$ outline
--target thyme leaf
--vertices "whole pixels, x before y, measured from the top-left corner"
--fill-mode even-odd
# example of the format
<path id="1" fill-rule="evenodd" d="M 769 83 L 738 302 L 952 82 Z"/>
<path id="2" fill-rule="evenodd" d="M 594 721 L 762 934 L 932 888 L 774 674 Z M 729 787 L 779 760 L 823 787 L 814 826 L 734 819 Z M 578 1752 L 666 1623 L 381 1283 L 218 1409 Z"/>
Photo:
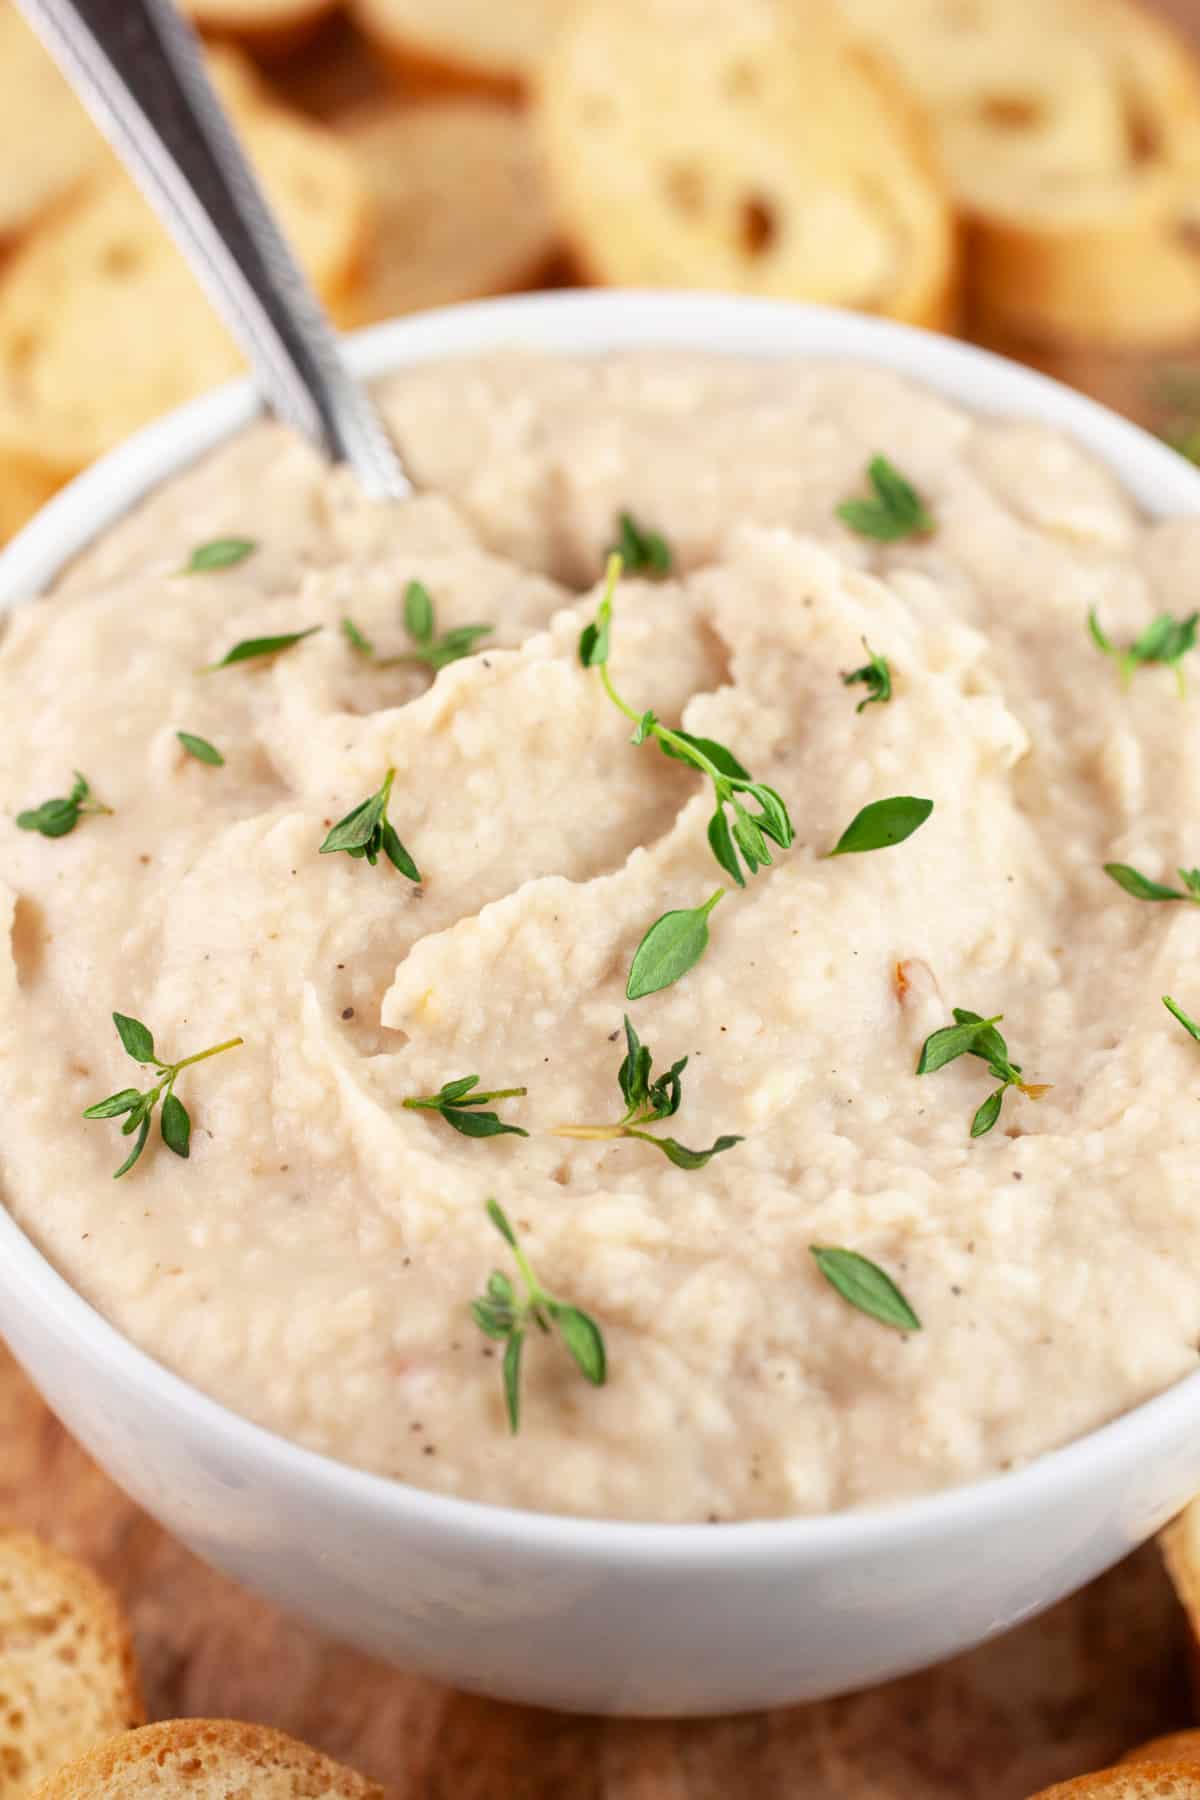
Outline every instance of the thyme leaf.
<path id="1" fill-rule="evenodd" d="M 865 665 L 842 676 L 843 685 L 849 686 L 862 683 L 869 691 L 856 707 L 856 713 L 861 714 L 866 707 L 874 703 L 885 704 L 892 699 L 892 681 L 890 667 L 887 658 L 873 651 L 864 637 L 863 645 L 869 660 Z"/>
<path id="2" fill-rule="evenodd" d="M 204 764 L 217 767 L 224 766 L 225 758 L 210 742 L 194 734 L 180 730 L 175 733 L 179 742 L 189 755 Z"/>
<path id="3" fill-rule="evenodd" d="M 238 564 L 251 555 L 257 547 L 257 541 L 238 537 L 228 537 L 207 542 L 193 548 L 181 572 L 187 574 L 218 571 Z"/>
<path id="4" fill-rule="evenodd" d="M 1173 669 L 1181 699 L 1186 693 L 1186 682 L 1182 666 L 1183 658 L 1196 646 L 1200 612 L 1194 612 L 1181 620 L 1165 612 L 1151 621 L 1128 647 L 1121 649 L 1112 642 L 1101 627 L 1095 607 L 1088 612 L 1088 630 L 1096 647 L 1116 662 L 1122 684 L 1127 686 L 1137 668 L 1157 664 Z"/>
<path id="5" fill-rule="evenodd" d="M 813 1245 L 809 1249 L 822 1275 L 849 1304 L 882 1323 L 900 1331 L 916 1331 L 922 1328 L 919 1318 L 891 1278 L 876 1264 L 861 1254 L 847 1249 Z"/>
<path id="6" fill-rule="evenodd" d="M 626 573 L 644 575 L 652 579 L 662 579 L 670 574 L 672 567 L 672 555 L 664 537 L 656 531 L 644 529 L 628 511 L 622 511 L 618 520 L 618 540 L 613 552 L 620 556 Z"/>
<path id="7" fill-rule="evenodd" d="M 926 508 L 917 491 L 883 455 L 877 455 L 868 463 L 867 476 L 874 495 L 870 499 L 852 498 L 837 506 L 836 515 L 853 531 L 881 542 L 892 542 L 911 535 L 925 535 L 935 530 L 935 521 Z"/>
<path id="8" fill-rule="evenodd" d="M 512 1252 L 525 1291 L 520 1296 L 507 1273 L 492 1271 L 483 1294 L 471 1303 L 471 1315 L 476 1325 L 489 1339 L 506 1345 L 502 1365 L 502 1385 L 510 1432 L 515 1436 L 519 1430 L 521 1407 L 520 1382 L 524 1342 L 531 1328 L 549 1336 L 556 1328 L 569 1355 L 585 1379 L 594 1386 L 604 1386 L 607 1379 L 607 1353 L 600 1326 L 586 1312 L 551 1295 L 539 1282 L 504 1211 L 495 1199 L 487 1200 L 487 1216 Z"/>
<path id="9" fill-rule="evenodd" d="M 630 967 L 626 992 L 628 999 L 635 1000 L 666 988 L 682 977 L 700 960 L 709 941 L 708 916 L 726 892 L 719 887 L 708 900 L 699 907 L 666 912 L 651 925 L 638 946 Z"/>
<path id="10" fill-rule="evenodd" d="M 81 816 L 88 814 L 111 815 L 112 809 L 96 800 L 86 779 L 79 771 L 75 771 L 75 780 L 68 796 L 51 798 L 35 808 L 18 812 L 15 822 L 19 829 L 37 832 L 47 838 L 56 839 L 67 835 L 74 830 Z"/>
<path id="11" fill-rule="evenodd" d="M 218 661 L 201 668 L 198 672 L 202 674 L 209 673 L 246 661 L 270 657 L 288 649 L 321 630 L 322 626 L 318 625 L 296 632 L 243 640 L 236 644 Z"/>
<path id="12" fill-rule="evenodd" d="M 896 796 L 868 804 L 856 815 L 827 856 L 831 857 L 868 852 L 896 845 L 904 841 L 923 825 L 932 813 L 934 804 L 931 800 L 908 796 Z"/>
<path id="13" fill-rule="evenodd" d="M 1183 884 L 1183 889 L 1176 889 L 1154 881 L 1128 865 L 1116 863 L 1103 864 L 1105 873 L 1130 896 L 1138 900 L 1158 902 L 1191 901 L 1200 905 L 1200 869 L 1179 869 L 1178 873 Z"/>

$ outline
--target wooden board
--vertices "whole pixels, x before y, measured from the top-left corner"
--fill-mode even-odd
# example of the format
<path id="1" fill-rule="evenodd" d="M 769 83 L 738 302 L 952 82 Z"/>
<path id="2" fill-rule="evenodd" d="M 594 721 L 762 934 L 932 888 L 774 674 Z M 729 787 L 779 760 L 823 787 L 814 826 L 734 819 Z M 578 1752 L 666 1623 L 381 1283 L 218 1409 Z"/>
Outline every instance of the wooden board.
<path id="1" fill-rule="evenodd" d="M 346 1651 L 240 1590 L 187 1553 L 114 1488 L 74 1444 L 0 1349 L 0 1520 L 29 1526 L 96 1565 L 122 1593 L 134 1622 L 152 1716 L 234 1716 L 280 1725 L 379 1779 L 393 1800 L 896 1800 L 1018 1800 L 1056 1779 L 1105 1764 L 1138 1740 L 1189 1721 L 1183 1627 L 1153 1547 L 1049 1615 L 935 1671 L 837 1702 L 713 1722 L 648 1723 L 574 1719 L 468 1698 Z"/>

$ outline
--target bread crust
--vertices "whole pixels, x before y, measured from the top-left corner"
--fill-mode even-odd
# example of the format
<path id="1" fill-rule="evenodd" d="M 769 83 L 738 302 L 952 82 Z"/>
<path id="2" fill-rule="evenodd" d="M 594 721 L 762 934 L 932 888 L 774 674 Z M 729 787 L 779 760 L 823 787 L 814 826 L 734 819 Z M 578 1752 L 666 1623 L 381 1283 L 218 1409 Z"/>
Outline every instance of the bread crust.
<path id="1" fill-rule="evenodd" d="M 145 1712 L 131 1629 L 114 1591 L 91 1570 L 26 1531 L 0 1529 L 0 1689 L 8 1693 L 15 1720 L 25 1709 L 32 1715 L 30 1723 L 0 1719 L 0 1789 L 7 1800 L 26 1794 L 62 1757 L 87 1750 L 93 1742 L 142 1724 Z M 51 1760 L 42 1768 L 36 1767 L 38 1725 L 46 1729 L 43 1711 L 53 1719 L 42 1753 Z M 17 1707 L 18 1692 L 25 1697 L 27 1708 Z"/>
<path id="2" fill-rule="evenodd" d="M 190 1719 L 151 1724 L 108 1741 L 56 1771 L 35 1790 L 35 1800 L 131 1800 L 141 1791 L 166 1800 L 172 1792 L 199 1800 L 216 1800 L 227 1791 L 226 1784 L 240 1780 L 242 1794 L 260 1789 L 269 1775 L 283 1778 L 270 1784 L 276 1797 L 294 1796 L 296 1800 L 384 1800 L 381 1787 L 296 1739 L 268 1727 L 227 1720 Z"/>
<path id="3" fill-rule="evenodd" d="M 1128 1764 L 1057 1784 L 1033 1796 L 1030 1800 L 1200 1800 L 1200 1769 L 1188 1763 L 1147 1761 L 1139 1764 Z"/>

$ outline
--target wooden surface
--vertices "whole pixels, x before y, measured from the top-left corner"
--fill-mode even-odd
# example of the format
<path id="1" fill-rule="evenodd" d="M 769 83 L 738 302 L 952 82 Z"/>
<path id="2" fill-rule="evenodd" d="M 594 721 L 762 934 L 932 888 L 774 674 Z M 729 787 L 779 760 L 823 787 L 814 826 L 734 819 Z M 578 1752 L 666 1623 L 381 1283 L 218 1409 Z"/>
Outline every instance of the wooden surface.
<path id="1" fill-rule="evenodd" d="M 841 1701 L 736 1719 L 662 1724 L 573 1719 L 471 1699 L 349 1653 L 243 1592 L 190 1556 L 117 1491 L 70 1440 L 0 1349 L 0 1519 L 32 1527 L 100 1569 L 121 1592 L 134 1622 L 152 1716 L 219 1715 L 253 1719 L 286 1728 L 379 1779 L 396 1800 L 888 1800 L 1018 1800 L 1051 1781 L 1104 1764 L 1134 1742 L 1189 1721 L 1182 1623 L 1153 1547 L 1040 1620 L 935 1671 Z"/>

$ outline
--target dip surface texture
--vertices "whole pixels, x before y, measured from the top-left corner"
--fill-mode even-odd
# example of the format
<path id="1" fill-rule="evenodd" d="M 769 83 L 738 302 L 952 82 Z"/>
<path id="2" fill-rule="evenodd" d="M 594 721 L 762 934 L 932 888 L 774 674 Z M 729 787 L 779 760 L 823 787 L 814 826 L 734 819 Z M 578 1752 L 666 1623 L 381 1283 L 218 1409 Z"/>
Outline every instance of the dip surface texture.
<path id="1" fill-rule="evenodd" d="M 1200 908 L 1133 900 L 1102 872 L 1114 860 L 1167 882 L 1200 859 L 1200 726 L 1168 668 L 1144 667 L 1124 687 L 1085 629 L 1090 606 L 1118 645 L 1194 601 L 1200 522 L 1145 523 L 1104 470 L 1041 427 L 979 419 L 882 371 L 820 363 L 722 361 L 651 353 L 585 363 L 516 355 L 414 369 L 383 390 L 423 495 L 399 508 L 370 507 L 275 426 L 258 425 L 125 519 L 44 598 L 11 614 L 0 645 L 0 1185 L 13 1214 L 69 1280 L 135 1342 L 239 1412 L 332 1456 L 443 1492 L 552 1511 L 639 1520 L 738 1520 L 887 1502 L 1009 1467 L 1098 1425 L 1194 1369 L 1200 1335 L 1200 1050 L 1161 1006 L 1164 992 L 1200 1014 Z M 576 651 L 621 508 L 672 545 L 673 578 L 620 584 L 612 636 L 612 678 L 634 707 L 721 742 L 788 803 L 797 841 L 738 891 L 718 871 L 706 838 L 711 784 L 631 731 Z M 506 1430 L 499 1355 L 468 1313 L 493 1267 L 516 1272 L 483 1207 L 498 1198 L 546 1287 L 601 1323 L 609 1383 L 587 1386 L 555 1336 L 526 1342 L 520 1436 Z M 246 1043 L 179 1077 L 194 1129 L 187 1163 L 153 1134 L 133 1171 L 111 1179 L 131 1140 L 82 1109 L 121 1088 L 149 1084 L 117 1042 L 113 1009 L 145 1021 L 169 1061 L 241 1034 Z M 639 1141 L 568 1141 L 553 1127 L 617 1119 L 626 1009 L 661 1070 L 687 1055 L 679 1114 L 658 1129 L 697 1147 L 726 1132 L 746 1141 L 690 1172 Z M 1009 1091 L 997 1127 L 973 1142 L 969 1122 L 996 1082 L 973 1056 L 918 1079 L 920 1045 L 960 1007 L 995 1016 L 1040 1101 Z M 623 994 L 633 950 L 661 912 L 699 904 L 724 882 L 707 953 L 674 987 L 630 1005 Z M 855 535 L 834 516 L 881 451 L 919 488 L 937 529 L 890 545 Z M 385 657 L 408 651 L 402 596 L 416 578 L 435 600 L 438 629 L 492 622 L 476 653 L 442 670 L 373 666 L 342 635 L 347 614 Z M 858 1250 L 896 1280 L 924 1326 L 906 1336 L 855 1310 L 821 1277 L 810 1245 Z M 424 878 L 318 850 L 330 826 L 374 791 L 395 767 L 389 816 Z M 485 1088 L 529 1088 L 497 1111 L 532 1135 L 471 1140 L 401 1101 L 473 1072 Z M 825 859 L 862 805 L 898 793 L 933 799 L 929 823 L 896 848 Z M 54 841 L 16 827 L 15 814 L 69 788 L 76 768 L 111 809 Z M 276 658 L 198 674 L 240 640 L 323 627 Z M 259 548 L 217 573 L 178 574 L 196 544 L 240 534 Z M 857 713 L 864 638 L 891 663 L 894 697 Z M 180 729 L 217 746 L 222 768 L 185 754 Z"/>

